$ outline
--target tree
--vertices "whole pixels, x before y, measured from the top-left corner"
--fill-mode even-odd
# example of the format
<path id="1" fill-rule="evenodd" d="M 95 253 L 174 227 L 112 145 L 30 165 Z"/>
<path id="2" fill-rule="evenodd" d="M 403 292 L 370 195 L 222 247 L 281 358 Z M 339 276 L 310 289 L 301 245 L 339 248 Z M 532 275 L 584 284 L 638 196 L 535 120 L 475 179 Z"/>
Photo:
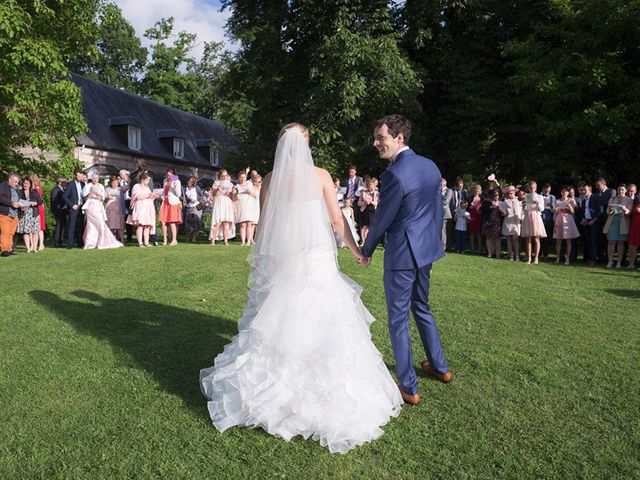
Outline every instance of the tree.
<path id="1" fill-rule="evenodd" d="M 158 102 L 187 111 L 194 111 L 194 104 L 189 100 L 198 94 L 192 93 L 200 87 L 195 81 L 196 77 L 185 72 L 196 70 L 196 61 L 189 55 L 196 43 L 197 35 L 183 31 L 179 32 L 172 43 L 167 41 L 173 37 L 174 17 L 167 19 L 163 18 L 145 32 L 144 36 L 153 41 L 151 61 L 148 65 L 143 79 L 140 84 L 140 93 Z"/>
<path id="2" fill-rule="evenodd" d="M 101 8 L 95 43 L 95 48 L 80 52 L 69 64 L 70 70 L 112 86 L 134 91 L 144 71 L 148 53 L 146 48 L 142 47 L 133 27 L 122 15 L 121 9 L 116 4 L 108 3 Z"/>
<path id="3" fill-rule="evenodd" d="M 230 68 L 227 81 L 230 85 L 228 92 L 237 96 L 241 111 L 249 115 L 241 127 L 244 142 L 239 153 L 239 161 L 256 165 L 265 170 L 270 169 L 277 132 L 283 124 L 296 120 L 305 123 L 310 128 L 315 159 L 335 174 L 341 173 L 351 163 L 367 164 L 367 170 L 374 172 L 382 167 L 370 145 L 372 121 L 383 114 L 400 111 L 409 114 L 419 111 L 420 105 L 414 100 L 421 87 L 420 81 L 399 46 L 399 36 L 394 31 L 391 9 L 386 1 L 350 1 L 334 0 L 320 3 L 309 0 L 256 2 L 245 0 L 228 1 L 223 4 L 233 9 L 228 32 L 240 43 L 241 48 Z"/>
<path id="4" fill-rule="evenodd" d="M 13 170 L 25 172 L 36 171 L 45 175 L 51 166 L 44 162 L 27 160 L 17 152 L 20 147 L 31 146 L 43 151 L 56 151 L 62 156 L 64 165 L 72 169 L 73 161 L 74 136 L 87 128 L 82 115 L 80 91 L 68 78 L 66 63 L 81 50 L 88 48 L 95 33 L 95 16 L 98 6 L 98 0 L 72 0 L 64 2 L 50 2 L 6 0 L 0 5 L 0 160 L 3 173 Z"/>

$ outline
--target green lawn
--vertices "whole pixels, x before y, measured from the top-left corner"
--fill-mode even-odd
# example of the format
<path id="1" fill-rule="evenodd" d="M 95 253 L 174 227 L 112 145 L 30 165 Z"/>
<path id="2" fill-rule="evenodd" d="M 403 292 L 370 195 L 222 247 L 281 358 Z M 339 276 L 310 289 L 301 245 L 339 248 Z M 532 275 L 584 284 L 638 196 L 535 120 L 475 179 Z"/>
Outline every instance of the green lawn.
<path id="1" fill-rule="evenodd" d="M 451 254 L 437 264 L 433 272 L 431 297 L 454 378 L 449 386 L 421 377 L 419 389 L 425 400 L 418 407 L 404 406 L 401 416 L 386 426 L 384 437 L 344 455 L 331 454 L 314 441 L 297 439 L 288 443 L 257 430 L 236 427 L 220 435 L 211 424 L 198 383 L 199 368 L 208 366 L 234 334 L 246 295 L 247 249 L 236 246 L 180 245 L 176 247 L 134 248 L 106 251 L 52 250 L 0 260 L 2 283 L 0 325 L 0 479 L 56 478 L 207 478 L 211 479 L 316 478 L 338 479 L 519 478 L 639 478 L 640 466 L 640 273 L 548 265 L 537 266 Z M 358 268 L 344 250 L 339 257 L 344 271 L 364 286 L 363 300 L 378 320 L 372 326 L 373 339 L 393 369 L 386 322 L 380 251 L 369 269 Z M 423 357 L 414 328 L 416 363 Z"/>

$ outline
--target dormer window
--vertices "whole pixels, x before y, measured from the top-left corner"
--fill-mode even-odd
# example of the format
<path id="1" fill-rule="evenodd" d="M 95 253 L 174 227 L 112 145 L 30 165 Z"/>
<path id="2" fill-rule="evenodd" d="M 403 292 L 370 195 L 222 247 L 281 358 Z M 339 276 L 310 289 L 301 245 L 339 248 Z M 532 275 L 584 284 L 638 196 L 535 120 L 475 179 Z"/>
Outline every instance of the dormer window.
<path id="1" fill-rule="evenodd" d="M 180 138 L 173 138 L 173 156 L 180 159 L 184 157 L 184 139 Z"/>
<path id="2" fill-rule="evenodd" d="M 219 167 L 219 151 L 217 147 L 211 145 L 210 150 L 210 164 L 215 167 Z"/>
<path id="3" fill-rule="evenodd" d="M 136 126 L 128 125 L 128 148 L 133 150 L 140 151 L 142 146 L 141 143 L 141 135 L 142 129 Z"/>

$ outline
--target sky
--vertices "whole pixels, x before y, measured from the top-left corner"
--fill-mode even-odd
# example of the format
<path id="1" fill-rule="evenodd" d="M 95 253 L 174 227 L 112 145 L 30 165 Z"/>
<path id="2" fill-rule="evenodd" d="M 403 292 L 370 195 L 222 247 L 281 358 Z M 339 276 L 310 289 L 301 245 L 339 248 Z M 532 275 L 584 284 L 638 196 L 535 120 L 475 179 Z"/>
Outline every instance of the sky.
<path id="1" fill-rule="evenodd" d="M 123 15 L 134 27 L 144 46 L 148 47 L 150 42 L 143 36 L 145 30 L 151 27 L 161 18 L 175 17 L 174 33 L 184 30 L 198 35 L 197 44 L 192 53 L 193 57 L 199 60 L 203 51 L 203 41 L 223 41 L 229 50 L 234 47 L 224 35 L 224 27 L 227 19 L 230 15 L 230 11 L 220 12 L 220 0 L 111 0 L 122 9 Z"/>

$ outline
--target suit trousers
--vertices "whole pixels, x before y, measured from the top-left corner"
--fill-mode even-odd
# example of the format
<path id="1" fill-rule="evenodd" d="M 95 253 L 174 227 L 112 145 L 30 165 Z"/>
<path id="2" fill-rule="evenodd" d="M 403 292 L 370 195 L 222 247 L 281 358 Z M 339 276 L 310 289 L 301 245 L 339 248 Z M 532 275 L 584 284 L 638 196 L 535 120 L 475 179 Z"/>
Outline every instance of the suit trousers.
<path id="1" fill-rule="evenodd" d="M 385 270 L 384 281 L 388 312 L 388 324 L 392 347 L 396 364 L 396 375 L 399 382 L 407 394 L 416 395 L 418 386 L 417 379 L 413 364 L 413 359 L 409 323 L 409 312 L 412 312 L 417 326 L 427 358 L 432 369 L 439 373 L 446 373 L 448 369 L 448 364 L 445 358 L 441 343 L 440 334 L 428 302 L 431 265 L 419 269 L 409 270 Z"/>
<path id="2" fill-rule="evenodd" d="M 586 247 L 585 257 L 587 260 L 595 263 L 598 258 L 598 242 L 601 230 L 597 223 L 592 225 L 584 225 L 585 248 Z"/>
<path id="3" fill-rule="evenodd" d="M 64 234 L 64 230 L 67 216 L 65 212 L 60 213 L 55 213 L 55 220 L 56 224 L 54 234 L 54 243 L 56 247 L 61 247 L 63 243 Z"/>
<path id="4" fill-rule="evenodd" d="M 1 252 L 9 252 L 13 250 L 13 238 L 15 234 L 19 221 L 18 217 L 10 217 L 7 215 L 0 215 L 0 248 Z"/>
<path id="5" fill-rule="evenodd" d="M 85 224 L 84 214 L 80 208 L 77 210 L 69 210 L 68 214 L 69 218 L 67 228 L 67 247 L 73 247 L 74 243 L 74 237 L 80 247 L 84 246 L 83 245 L 83 236 Z"/>

